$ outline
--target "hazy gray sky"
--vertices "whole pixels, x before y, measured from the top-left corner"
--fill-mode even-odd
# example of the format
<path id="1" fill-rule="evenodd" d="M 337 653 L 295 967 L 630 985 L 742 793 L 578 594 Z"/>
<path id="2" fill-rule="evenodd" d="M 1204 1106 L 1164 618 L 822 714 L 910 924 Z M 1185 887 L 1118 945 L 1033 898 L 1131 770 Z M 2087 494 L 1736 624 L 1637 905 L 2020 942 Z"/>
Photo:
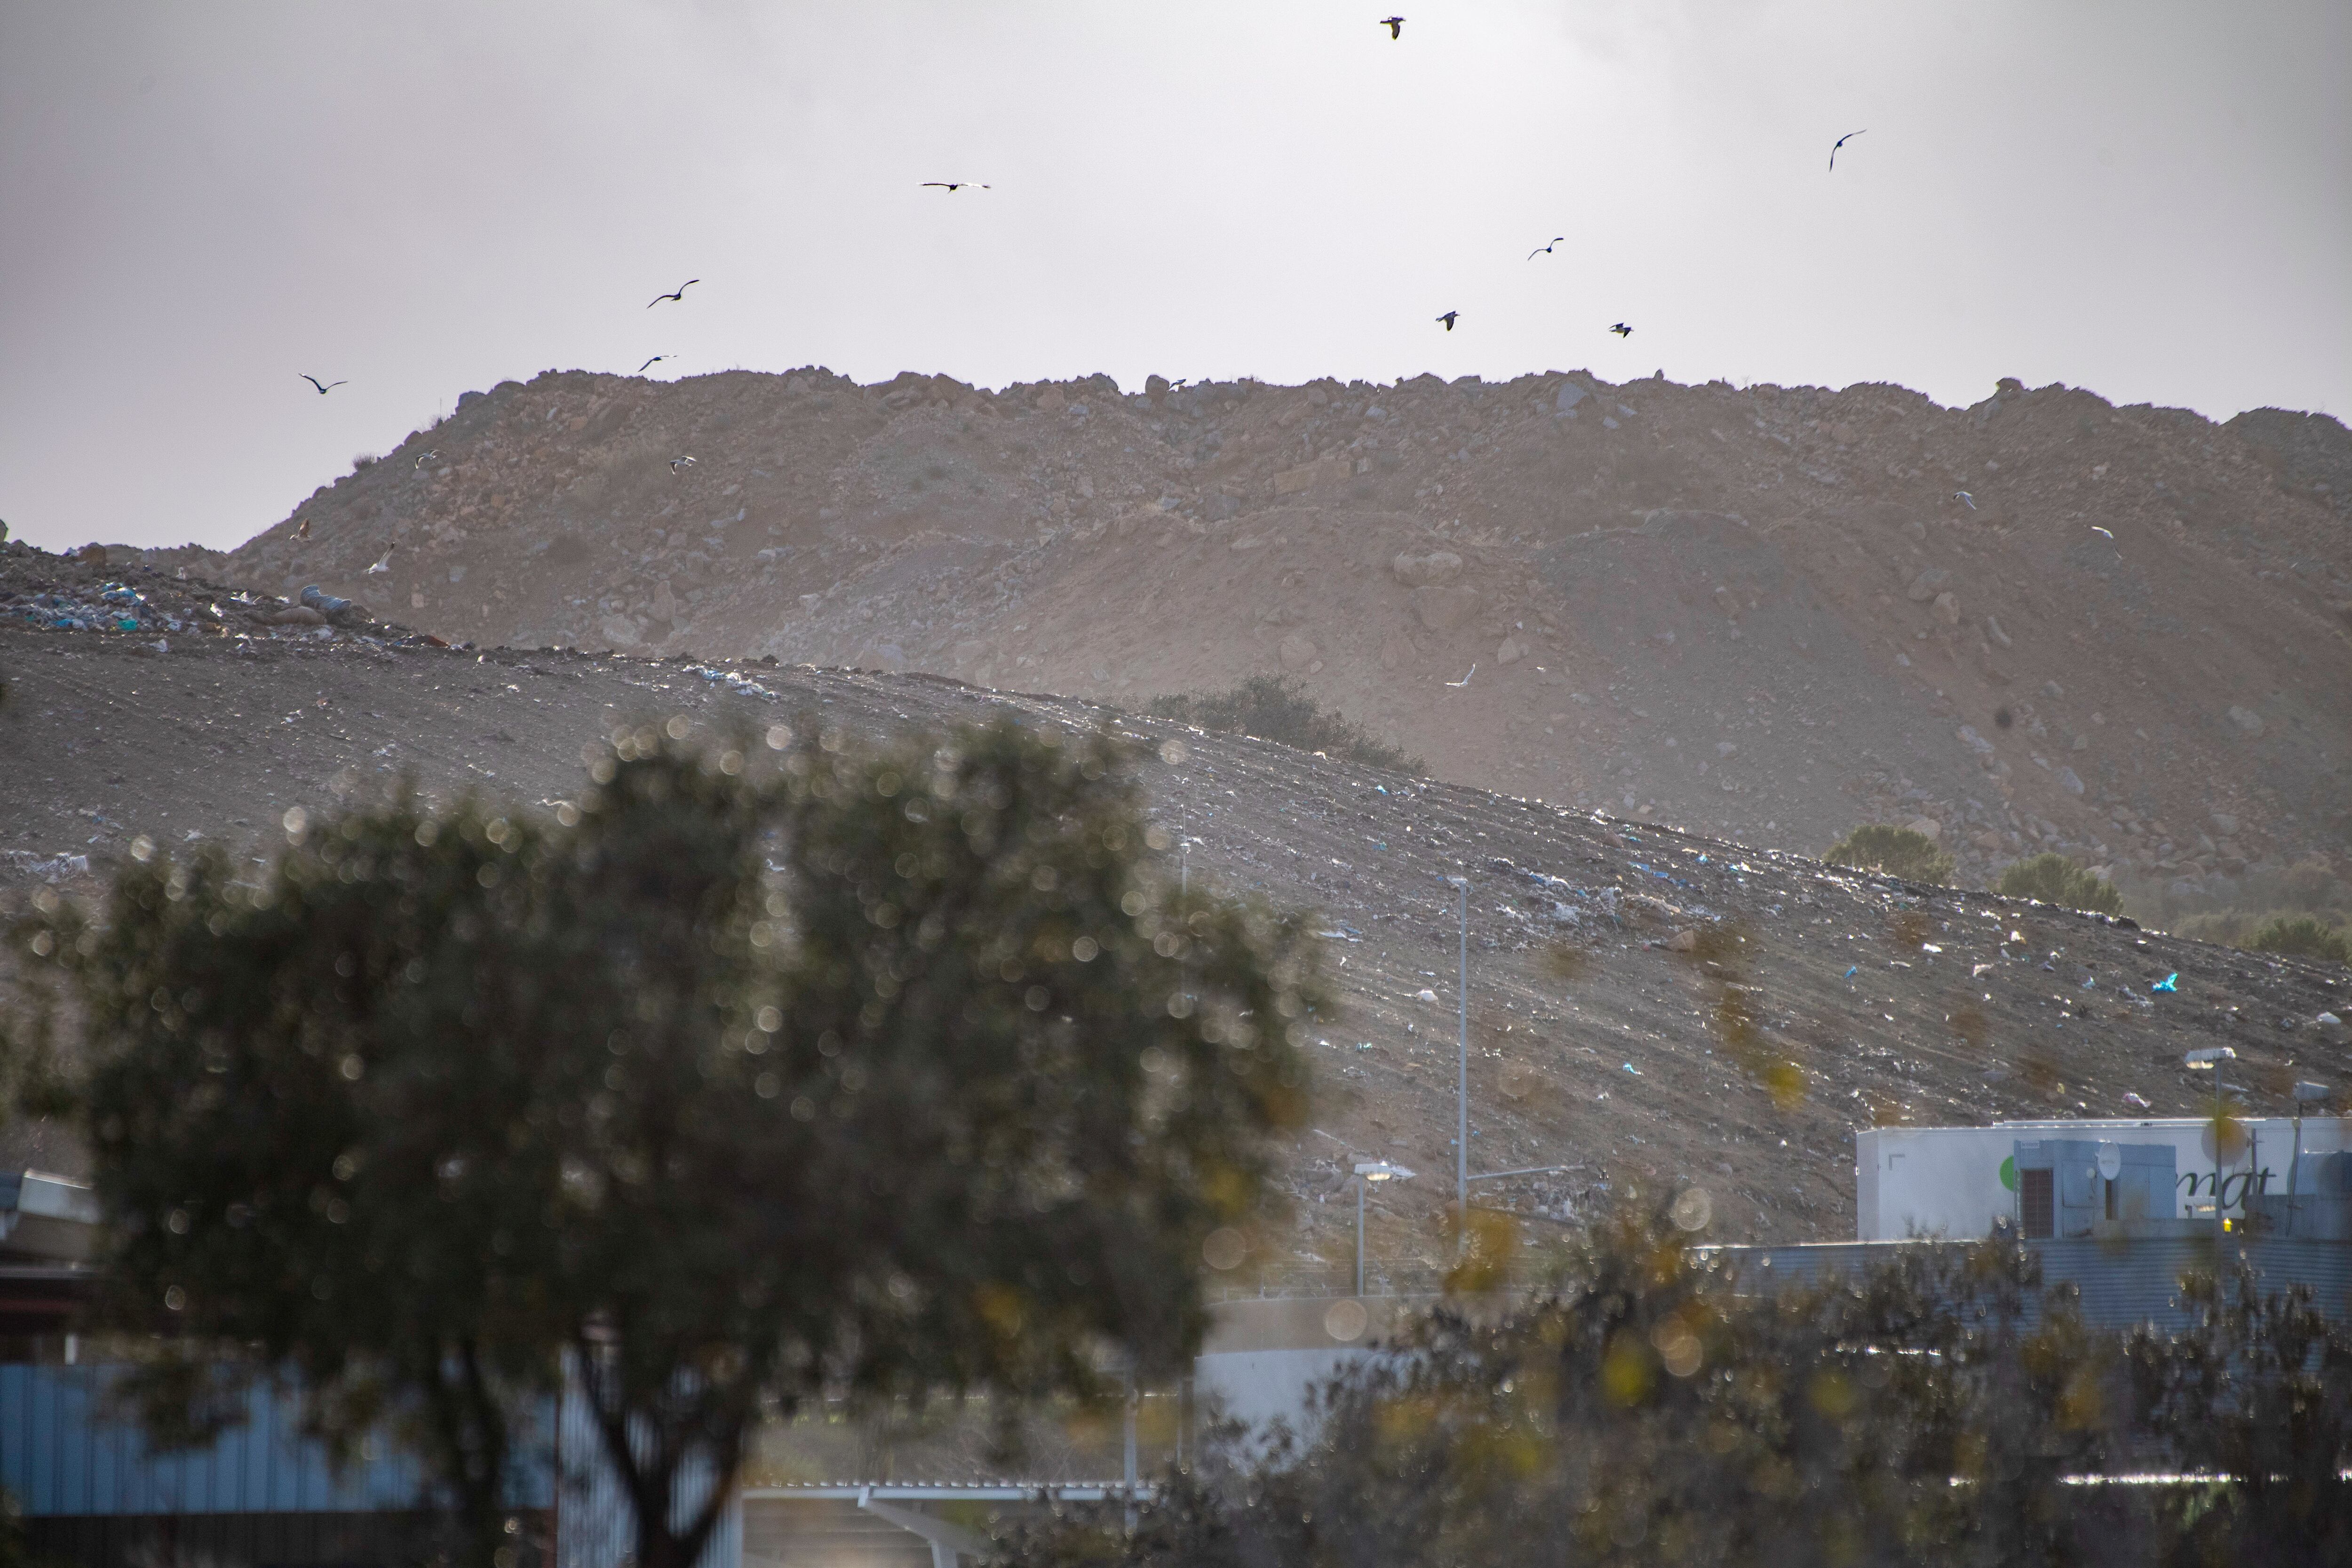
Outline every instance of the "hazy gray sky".
<path id="1" fill-rule="evenodd" d="M 916 368 L 990 384 L 1063 374 L 1380 378 L 1590 367 L 1606 376 L 1832 384 L 1884 379 L 1967 403 L 2009 374 L 2227 416 L 2260 405 L 2352 411 L 2352 5 L 1405 0 L 1402 42 L 1374 24 L 1390 1 L 755 4 L 647 0 L 157 5 L 0 0 L 0 518 L 35 542 L 235 543 L 474 389 L 552 367 L 627 371 L 658 352 L 667 375 L 821 363 L 866 381 Z M 988 181 L 987 192 L 919 190 L 929 179 Z M 351 383 L 320 399 L 297 374 Z M 645 303 L 694 276 L 683 305 Z M 1827 174 L 1832 141 L 1866 127 Z"/>

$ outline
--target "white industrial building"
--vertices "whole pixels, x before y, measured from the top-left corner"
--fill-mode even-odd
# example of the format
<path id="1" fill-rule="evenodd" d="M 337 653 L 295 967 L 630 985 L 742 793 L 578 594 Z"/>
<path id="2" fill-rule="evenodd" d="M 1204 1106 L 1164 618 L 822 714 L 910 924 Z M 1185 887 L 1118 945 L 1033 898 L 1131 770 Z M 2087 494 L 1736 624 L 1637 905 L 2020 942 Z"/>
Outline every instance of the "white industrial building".
<path id="1" fill-rule="evenodd" d="M 2218 1200 L 2222 1222 L 2266 1226 L 2279 1234 L 2341 1238 L 2330 1226 L 2352 1163 L 2352 1121 L 2334 1117 L 2249 1119 L 2227 1123 L 2219 1152 L 2212 1118 L 2007 1121 L 1982 1127 L 1874 1127 L 1856 1133 L 1856 1239 L 1864 1243 L 1917 1238 L 1980 1239 L 1999 1222 L 2013 1223 L 2027 1239 L 2087 1235 L 2128 1223 L 2137 1230 L 2171 1221 L 2215 1224 Z"/>

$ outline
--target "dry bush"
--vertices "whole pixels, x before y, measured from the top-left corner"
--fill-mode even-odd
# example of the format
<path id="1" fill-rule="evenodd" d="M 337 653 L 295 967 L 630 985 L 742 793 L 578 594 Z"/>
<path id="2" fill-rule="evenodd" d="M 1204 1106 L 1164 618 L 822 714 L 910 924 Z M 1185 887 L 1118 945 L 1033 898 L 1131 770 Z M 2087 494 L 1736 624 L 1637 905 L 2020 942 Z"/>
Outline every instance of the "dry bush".
<path id="1" fill-rule="evenodd" d="M 1855 828 L 1823 853 L 1824 862 L 1857 869 L 1880 872 L 1910 881 L 1942 885 L 1948 883 L 1956 868 L 1955 858 L 1937 849 L 1934 842 L 1915 830 L 1886 825 L 1868 825 Z"/>

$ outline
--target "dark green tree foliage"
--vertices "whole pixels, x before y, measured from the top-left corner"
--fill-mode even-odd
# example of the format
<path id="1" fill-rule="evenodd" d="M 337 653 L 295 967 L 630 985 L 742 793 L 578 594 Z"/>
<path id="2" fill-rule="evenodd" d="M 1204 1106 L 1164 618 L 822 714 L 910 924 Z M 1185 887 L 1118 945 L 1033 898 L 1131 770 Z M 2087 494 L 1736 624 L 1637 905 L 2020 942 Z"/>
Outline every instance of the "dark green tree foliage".
<path id="1" fill-rule="evenodd" d="M 2123 906 L 2120 893 L 2110 884 L 2056 852 L 2047 852 L 2011 865 L 2001 872 L 1995 889 L 2004 896 L 2033 899 L 2061 906 L 2108 914 L 2120 913 Z"/>
<path id="2" fill-rule="evenodd" d="M 95 929 L 60 910 L 30 942 L 71 969 L 97 1059 L 87 1091 L 124 1322 L 176 1327 L 185 1350 L 150 1374 L 155 1409 L 203 1424 L 207 1359 L 227 1342 L 256 1346 L 253 1365 L 301 1375 L 320 1429 L 347 1438 L 388 1414 L 449 1482 L 474 1562 L 496 1562 L 496 1526 L 520 1449 L 544 1432 L 520 1413 L 567 1355 L 635 1510 L 640 1565 L 684 1568 L 702 1548 L 762 1405 L 827 1386 L 920 1395 L 982 1385 L 1025 1393 L 1090 1386 L 1100 1346 L 1122 1345 L 1148 1376 L 1189 1355 L 1205 1321 L 1197 1268 L 1203 1237 L 1251 1212 L 1267 1170 L 1266 1133 L 1300 1115 L 1305 1091 L 1291 1037 L 1318 999 L 1302 929 L 1251 909 L 1176 897 L 1151 865 L 1160 840 L 1118 746 L 1006 724 L 863 751 L 827 731 L 766 764 L 759 748 L 693 749 L 679 723 L 619 734 L 562 826 L 397 805 L 307 826 L 260 888 L 238 885 L 220 855 L 131 868 Z"/>
<path id="3" fill-rule="evenodd" d="M 1402 1358 L 1333 1384 L 1314 1442 L 1278 1447 L 1265 1464 L 1180 1477 L 1129 1543 L 1099 1515 L 1076 1514 L 1009 1544 L 1005 1562 L 1055 1563 L 1427 1565 L 1534 1560 L 1575 1564 L 2076 1563 L 2125 1535 L 2102 1495 L 2063 1485 L 2062 1476 L 2098 1472 L 2107 1458 L 2108 1369 L 2058 1297 L 2036 1324 L 2024 1312 L 2039 1284 L 2030 1253 L 1994 1243 L 1956 1266 L 1916 1258 L 1838 1287 L 1749 1293 L 1661 1219 L 1627 1215 L 1582 1241 L 1551 1292 L 1521 1308 L 1441 1307 L 1401 1338 Z"/>
<path id="4" fill-rule="evenodd" d="M 2129 1337 L 2126 1361 L 2144 1424 L 2183 1470 L 2222 1477 L 2215 1483 L 2169 1489 L 2159 1501 L 2173 1563 L 2188 1563 L 2279 1564 L 2352 1562 L 2352 1333 L 2320 1312 L 2307 1287 L 2265 1297 L 2252 1266 L 2242 1259 L 2226 1278 L 2191 1278 L 2182 1292 L 2197 1321 L 2190 1333 L 2169 1337 L 2144 1330 Z"/>
<path id="5" fill-rule="evenodd" d="M 2352 932 L 2329 924 L 2314 915 L 2278 915 L 2262 926 L 2246 943 L 2253 950 L 2352 966 Z"/>
<path id="6" fill-rule="evenodd" d="M 109 1232 L 112 1317 L 124 1328 L 176 1330 L 137 1381 L 159 1435 L 186 1442 L 208 1437 L 241 1407 L 226 1374 L 242 1364 L 296 1373 L 315 1430 L 341 1447 L 383 1421 L 428 1457 L 477 1562 L 500 1548 L 518 1439 L 545 1441 L 544 1425 L 517 1415 L 551 1379 L 553 1362 L 531 1344 L 544 1313 L 551 1154 L 512 1127 L 550 1044 L 533 1026 L 547 994 L 524 955 L 533 902 L 528 870 L 541 842 L 525 826 L 467 807 L 440 822 L 405 803 L 303 830 L 259 885 L 242 884 L 228 856 L 208 847 L 185 862 L 131 864 L 115 885 L 104 922 L 86 927 L 68 910 L 32 942 L 71 958 L 92 1057 L 86 1106 Z M 477 1152 L 503 1151 L 493 1172 Z"/>
<path id="7" fill-rule="evenodd" d="M 1375 767 L 1412 773 L 1425 771 L 1422 760 L 1381 741 L 1339 712 L 1323 710 L 1294 678 L 1262 674 L 1246 678 L 1229 691 L 1190 695 L 1171 694 L 1152 700 L 1151 713 L 1211 731 L 1243 733 L 1310 752 L 1318 751 Z"/>
<path id="8" fill-rule="evenodd" d="M 1251 1209 L 1267 1168 L 1264 1134 L 1303 1112 L 1302 1068 L 1288 1037 L 1313 1000 L 1300 927 L 1206 900 L 1181 902 L 1145 868 L 1151 831 L 1118 748 L 1003 725 L 866 753 L 824 731 L 787 756 L 757 818 L 780 829 L 781 874 L 766 879 L 747 819 L 730 892 L 687 931 L 662 917 L 685 906 L 659 886 L 679 857 L 656 837 L 676 795 L 719 789 L 685 752 L 633 741 L 581 809 L 579 874 L 610 878 L 614 907 L 578 927 L 643 932 L 581 971 L 577 991 L 603 1049 L 567 1092 L 583 1125 L 581 1180 L 599 1196 L 565 1259 L 566 1297 L 590 1307 L 569 1324 L 612 1457 L 638 1495 L 639 1563 L 656 1568 L 690 1563 L 725 1500 L 717 1495 L 670 1541 L 662 1538 L 671 1492 L 690 1457 L 730 1477 L 761 1397 L 809 1393 L 824 1380 L 907 1394 L 984 1384 L 1028 1393 L 1092 1384 L 1091 1352 L 1103 1342 L 1126 1344 L 1148 1373 L 1189 1355 L 1205 1324 L 1197 1266 L 1203 1238 Z M 716 989 L 737 973 L 758 978 L 753 991 Z M 698 964 L 714 971 L 698 987 L 679 978 Z M 675 955 L 639 973 L 665 942 Z"/>
<path id="9" fill-rule="evenodd" d="M 1829 864 L 1880 872 L 1911 881 L 1941 885 L 1948 883 L 1956 869 L 1956 858 L 1937 849 L 1934 842 L 1916 830 L 1886 825 L 1868 825 L 1855 828 L 1823 853 L 1823 860 Z"/>

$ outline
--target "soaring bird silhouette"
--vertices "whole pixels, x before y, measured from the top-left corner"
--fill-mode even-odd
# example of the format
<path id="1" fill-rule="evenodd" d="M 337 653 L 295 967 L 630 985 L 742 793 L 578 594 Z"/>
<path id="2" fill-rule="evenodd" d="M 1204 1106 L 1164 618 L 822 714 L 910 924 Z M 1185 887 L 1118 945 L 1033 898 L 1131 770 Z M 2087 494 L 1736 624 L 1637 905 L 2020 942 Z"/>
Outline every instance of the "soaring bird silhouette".
<path id="1" fill-rule="evenodd" d="M 653 363 L 661 362 L 676 356 L 669 354 L 658 354 L 650 358 L 640 365 L 637 374 L 641 374 Z"/>
<path id="2" fill-rule="evenodd" d="M 1833 173 L 1836 153 L 1854 136 L 1864 133 L 1864 131 L 1857 131 L 1840 137 L 1833 144 L 1829 163 L 1829 171 Z"/>
<path id="3" fill-rule="evenodd" d="M 366 569 L 365 574 L 389 574 L 391 559 L 397 547 L 395 543 L 388 545 L 383 556 Z"/>
<path id="4" fill-rule="evenodd" d="M 672 468 L 674 474 L 680 472 L 687 468 L 696 465 L 697 459 L 689 455 L 683 455 L 669 460 L 669 465 Z"/>
<path id="5" fill-rule="evenodd" d="M 1531 260 L 1537 255 L 1552 253 L 1557 244 L 1564 241 L 1564 237 L 1556 237 L 1551 242 L 1530 252 L 1528 258 Z"/>
<path id="6" fill-rule="evenodd" d="M 974 185 L 974 182 L 923 182 L 918 188 L 941 188 L 952 193 L 968 186 Z M 988 189 L 993 188 L 986 184 L 978 184 L 976 188 Z"/>
<path id="7" fill-rule="evenodd" d="M 301 378 L 310 383 L 322 396 L 334 387 L 348 384 L 346 380 L 339 380 L 333 383 L 321 384 L 316 378 L 305 374 L 299 374 Z"/>
<path id="8" fill-rule="evenodd" d="M 1960 501 L 1967 505 L 1970 510 L 1977 510 L 1976 505 L 1969 492 L 1962 490 L 1956 490 L 1953 494 L 1953 499 Z"/>
<path id="9" fill-rule="evenodd" d="M 1633 330 L 1631 326 L 1622 321 L 1606 329 L 1622 338 L 1629 337 Z"/>
<path id="10" fill-rule="evenodd" d="M 296 537 L 299 540 L 306 541 L 310 537 L 311 530 L 311 520 L 306 516 L 299 525 Z"/>
<path id="11" fill-rule="evenodd" d="M 1444 323 L 1445 328 L 1449 332 L 1454 329 L 1455 321 L 1460 312 L 1456 310 L 1450 310 L 1433 319 Z"/>
<path id="12" fill-rule="evenodd" d="M 421 455 L 413 465 L 412 472 L 421 468 L 425 461 L 437 458 L 439 455 L 436 448 L 426 451 Z"/>
<path id="13" fill-rule="evenodd" d="M 1405 19 L 1399 15 L 1380 19 L 1378 25 L 1388 26 L 1393 40 L 1401 38 L 1401 28 Z"/>
<path id="14" fill-rule="evenodd" d="M 701 280 L 698 279 L 690 279 L 675 291 L 658 296 L 648 303 L 647 309 L 666 300 L 682 303 L 682 297 L 685 289 Z"/>

